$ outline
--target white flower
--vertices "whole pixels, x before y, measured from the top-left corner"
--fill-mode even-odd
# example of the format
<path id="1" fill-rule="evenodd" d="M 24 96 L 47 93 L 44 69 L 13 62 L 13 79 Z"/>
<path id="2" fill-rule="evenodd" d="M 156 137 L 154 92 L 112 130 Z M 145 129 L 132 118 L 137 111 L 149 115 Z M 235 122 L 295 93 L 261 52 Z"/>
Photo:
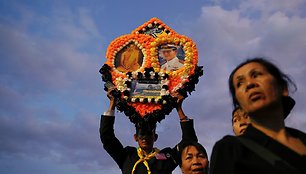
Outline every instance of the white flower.
<path id="1" fill-rule="evenodd" d="M 161 89 L 160 94 L 162 95 L 160 96 L 166 95 L 166 91 L 167 93 L 166 89 Z"/>
<path id="2" fill-rule="evenodd" d="M 169 80 L 161 80 L 161 84 L 164 85 L 168 85 L 169 84 Z"/>

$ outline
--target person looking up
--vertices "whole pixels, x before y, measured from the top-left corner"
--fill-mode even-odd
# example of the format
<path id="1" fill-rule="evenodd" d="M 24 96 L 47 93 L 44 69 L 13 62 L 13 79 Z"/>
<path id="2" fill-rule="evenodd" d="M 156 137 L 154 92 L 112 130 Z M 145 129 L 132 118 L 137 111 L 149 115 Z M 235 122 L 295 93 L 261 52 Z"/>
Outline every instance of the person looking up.
<path id="1" fill-rule="evenodd" d="M 180 167 L 183 174 L 208 174 L 208 169 L 209 163 L 207 153 L 205 149 L 200 143 L 193 141 L 189 142 L 185 142 L 181 144 L 180 149 L 181 147 L 180 154 L 180 161 L 178 161 Z"/>
<path id="2" fill-rule="evenodd" d="M 214 145 L 211 157 L 210 173 L 215 174 L 240 174 L 245 173 L 252 174 L 265 173 L 269 174 L 274 173 L 283 174 L 288 173 L 293 174 L 306 173 L 306 134 L 296 129 L 287 127 L 285 125 L 284 119 L 293 107 L 292 102 L 293 99 L 289 97 L 289 85 L 292 85 L 296 90 L 296 86 L 288 76 L 282 72 L 279 68 L 269 61 L 263 58 L 255 58 L 247 60 L 236 67 L 232 72 L 228 81 L 234 107 L 240 107 L 251 119 L 251 124 L 248 126 L 243 135 L 239 136 L 225 136 Z"/>
<path id="3" fill-rule="evenodd" d="M 232 125 L 233 131 L 236 136 L 242 135 L 246 129 L 247 127 L 250 123 L 250 119 L 249 117 L 241 108 L 237 107 L 233 110 L 232 115 Z"/>

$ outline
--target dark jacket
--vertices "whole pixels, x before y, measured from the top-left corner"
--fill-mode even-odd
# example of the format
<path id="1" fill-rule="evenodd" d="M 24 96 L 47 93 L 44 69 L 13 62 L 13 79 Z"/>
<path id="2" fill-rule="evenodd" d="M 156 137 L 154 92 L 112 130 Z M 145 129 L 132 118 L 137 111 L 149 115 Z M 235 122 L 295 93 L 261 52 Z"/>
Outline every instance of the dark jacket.
<path id="1" fill-rule="evenodd" d="M 111 116 L 101 116 L 100 129 L 100 138 L 104 148 L 114 160 L 117 163 L 123 174 L 131 174 L 134 165 L 139 159 L 137 152 L 137 148 L 129 146 L 125 147 L 121 144 L 119 140 L 115 137 L 114 130 L 114 125 L 115 117 Z M 154 157 L 148 161 L 150 169 L 153 174 L 171 174 L 173 170 L 177 167 L 177 160 L 180 156 L 178 153 L 178 145 L 173 148 L 165 148 L 161 150 L 159 154 L 167 158 L 159 158 Z M 181 143 L 184 141 L 197 141 L 197 138 L 194 129 L 192 120 L 184 122 L 181 122 L 182 135 L 182 139 Z M 147 173 L 147 170 L 143 163 L 137 165 L 135 174 L 143 174 Z"/>
<path id="2" fill-rule="evenodd" d="M 277 173 L 279 174 L 288 173 L 276 164 L 273 166 L 261 157 L 254 152 L 250 150 L 238 140 L 238 137 L 230 136 L 226 136 L 216 143 L 213 149 L 211 157 L 211 161 L 210 172 L 212 174 L 247 174 L 265 174 L 263 173 L 272 174 Z M 277 155 L 298 170 L 302 174 L 306 174 L 306 155 L 300 155 L 293 151 L 287 147 L 274 140 L 252 126 L 250 124 L 245 132 L 241 137 L 247 138 L 252 140 L 258 144 L 264 147 L 271 152 Z M 293 136 L 300 139 L 306 146 L 306 134 L 298 130 L 290 128 L 285 129 Z"/>

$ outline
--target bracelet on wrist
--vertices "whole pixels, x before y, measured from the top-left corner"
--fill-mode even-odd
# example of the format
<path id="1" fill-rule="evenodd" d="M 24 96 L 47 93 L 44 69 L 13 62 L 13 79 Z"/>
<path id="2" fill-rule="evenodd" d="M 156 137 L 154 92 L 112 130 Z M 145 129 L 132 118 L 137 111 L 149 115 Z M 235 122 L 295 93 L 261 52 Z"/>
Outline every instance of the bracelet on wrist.
<path id="1" fill-rule="evenodd" d="M 180 121 L 189 121 L 190 120 L 186 115 L 185 117 L 180 119 Z"/>
<path id="2" fill-rule="evenodd" d="M 114 116 L 114 110 L 111 110 L 104 112 L 103 115 L 108 116 Z"/>

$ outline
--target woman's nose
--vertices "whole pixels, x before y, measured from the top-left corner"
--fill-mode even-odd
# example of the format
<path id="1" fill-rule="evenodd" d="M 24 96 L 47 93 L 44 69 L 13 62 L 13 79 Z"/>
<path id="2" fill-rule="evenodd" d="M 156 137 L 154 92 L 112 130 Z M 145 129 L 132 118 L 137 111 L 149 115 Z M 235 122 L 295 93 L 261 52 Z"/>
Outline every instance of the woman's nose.
<path id="1" fill-rule="evenodd" d="M 247 83 L 246 90 L 248 90 L 253 88 L 257 85 L 256 84 L 253 80 L 248 80 Z"/>
<path id="2" fill-rule="evenodd" d="M 194 159 L 193 157 L 193 162 L 194 164 L 198 164 L 200 160 L 199 158 L 195 157 Z"/>

